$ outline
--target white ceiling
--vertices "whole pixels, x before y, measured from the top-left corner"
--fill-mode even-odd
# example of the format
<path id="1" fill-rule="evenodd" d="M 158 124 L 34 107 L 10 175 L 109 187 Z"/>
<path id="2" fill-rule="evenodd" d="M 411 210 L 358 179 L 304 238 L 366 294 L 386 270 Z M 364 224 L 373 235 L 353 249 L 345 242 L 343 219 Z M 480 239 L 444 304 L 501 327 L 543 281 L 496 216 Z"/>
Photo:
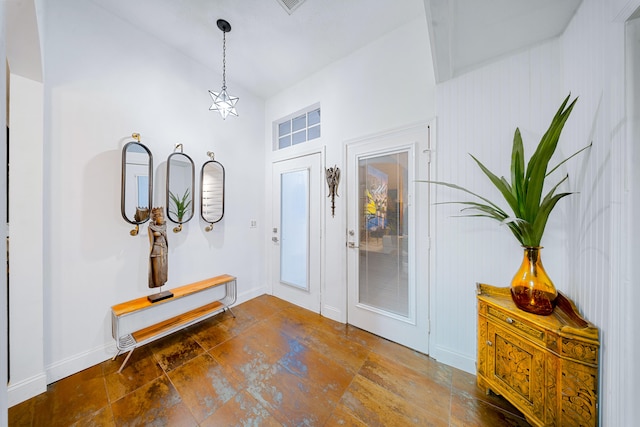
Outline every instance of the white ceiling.
<path id="1" fill-rule="evenodd" d="M 222 33 L 216 26 L 217 19 L 222 18 L 230 22 L 232 30 L 227 36 L 227 79 L 230 93 L 235 83 L 265 99 L 292 85 L 393 30 L 415 19 L 427 19 L 437 81 L 442 82 L 501 57 L 558 36 L 563 32 L 582 0 L 305 0 L 291 15 L 275 0 L 90 0 L 98 7 L 126 21 L 219 73 L 222 69 Z M 8 3 L 8 35 L 7 51 L 12 71 L 38 80 L 40 55 L 34 0 L 15 0 Z M 217 90 L 220 83 L 215 78 L 208 89 Z M 428 43 L 424 40 L 408 40 L 407 43 Z"/>
<path id="2" fill-rule="evenodd" d="M 222 32 L 216 26 L 217 19 L 226 19 L 233 29 L 227 35 L 227 83 L 232 94 L 234 81 L 260 97 L 266 98 L 297 82 L 387 33 L 417 18 L 424 18 L 424 0 L 306 0 L 290 15 L 276 0 L 91 0 L 97 5 L 185 53 L 190 57 L 221 73 L 222 69 Z M 212 89 L 216 90 L 221 81 L 212 82 Z"/>
<path id="3" fill-rule="evenodd" d="M 563 33 L 582 0 L 424 0 L 429 26 L 436 78 L 440 82 L 450 79 L 508 54 L 522 50 L 558 36 Z"/>

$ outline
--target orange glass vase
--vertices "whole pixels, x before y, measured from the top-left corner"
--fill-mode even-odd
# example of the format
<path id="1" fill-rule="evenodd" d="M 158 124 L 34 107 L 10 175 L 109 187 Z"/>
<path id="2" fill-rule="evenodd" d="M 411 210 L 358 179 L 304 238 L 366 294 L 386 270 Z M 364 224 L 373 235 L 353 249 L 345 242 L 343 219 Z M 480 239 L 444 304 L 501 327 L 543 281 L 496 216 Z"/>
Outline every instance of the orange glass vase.
<path id="1" fill-rule="evenodd" d="M 517 307 L 528 312 L 540 315 L 550 315 L 553 311 L 557 295 L 557 291 L 554 285 L 544 269 L 540 257 L 541 247 L 524 247 L 524 258 L 522 264 L 512 280 L 510 289 L 512 298 Z"/>

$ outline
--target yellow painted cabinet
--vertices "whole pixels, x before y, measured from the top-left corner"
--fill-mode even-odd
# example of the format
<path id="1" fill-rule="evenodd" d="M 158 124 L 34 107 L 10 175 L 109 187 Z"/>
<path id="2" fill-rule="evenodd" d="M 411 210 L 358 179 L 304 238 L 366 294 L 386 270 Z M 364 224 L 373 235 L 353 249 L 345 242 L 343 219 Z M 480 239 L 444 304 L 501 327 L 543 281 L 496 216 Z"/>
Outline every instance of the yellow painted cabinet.
<path id="1" fill-rule="evenodd" d="M 581 317 L 573 303 L 560 293 L 553 315 L 540 316 L 524 312 L 516 307 L 510 298 L 509 288 L 499 288 L 478 284 L 478 345 L 477 380 L 479 387 L 503 396 L 521 411 L 533 426 L 596 426 L 598 422 L 597 407 L 598 361 L 599 344 L 597 328 Z"/>

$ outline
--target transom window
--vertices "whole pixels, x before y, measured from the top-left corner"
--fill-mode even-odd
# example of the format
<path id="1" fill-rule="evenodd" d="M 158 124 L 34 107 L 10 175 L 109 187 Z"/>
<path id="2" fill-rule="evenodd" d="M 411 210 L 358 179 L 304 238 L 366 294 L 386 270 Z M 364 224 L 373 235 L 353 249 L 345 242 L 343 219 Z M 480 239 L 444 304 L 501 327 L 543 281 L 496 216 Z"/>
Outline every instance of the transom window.
<path id="1" fill-rule="evenodd" d="M 281 149 L 315 139 L 320 137 L 321 133 L 321 111 L 319 106 L 315 105 L 292 115 L 275 123 L 276 137 L 275 150 Z"/>

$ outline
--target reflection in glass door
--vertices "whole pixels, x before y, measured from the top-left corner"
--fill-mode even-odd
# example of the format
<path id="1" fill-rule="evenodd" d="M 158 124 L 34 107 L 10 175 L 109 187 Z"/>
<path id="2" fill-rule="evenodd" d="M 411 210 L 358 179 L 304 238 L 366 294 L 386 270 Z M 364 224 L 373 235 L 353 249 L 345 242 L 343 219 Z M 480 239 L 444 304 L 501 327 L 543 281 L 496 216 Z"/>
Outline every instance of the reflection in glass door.
<path id="1" fill-rule="evenodd" d="M 408 156 L 407 151 L 386 155 L 359 159 L 358 164 L 359 186 L 359 231 L 360 252 L 358 294 L 358 303 L 408 318 L 409 294 L 407 231 L 408 224 L 406 215 Z"/>

